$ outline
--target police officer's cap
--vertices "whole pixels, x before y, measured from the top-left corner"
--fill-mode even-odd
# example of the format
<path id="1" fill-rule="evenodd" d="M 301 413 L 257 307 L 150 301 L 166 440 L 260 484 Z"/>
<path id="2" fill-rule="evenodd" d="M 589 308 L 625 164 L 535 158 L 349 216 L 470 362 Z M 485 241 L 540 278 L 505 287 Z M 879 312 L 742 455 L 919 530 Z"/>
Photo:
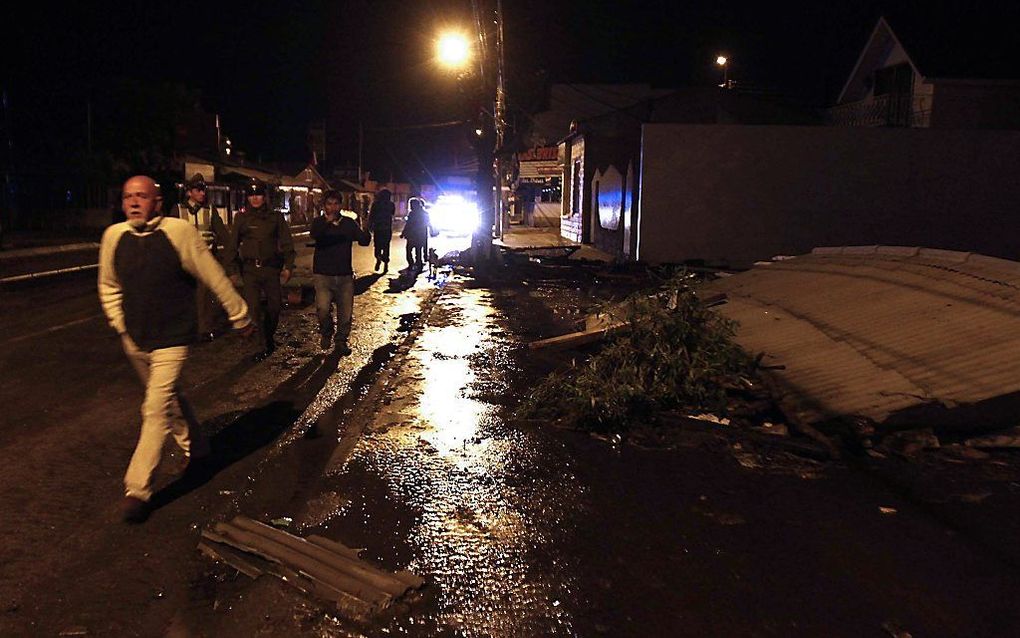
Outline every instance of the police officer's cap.
<path id="1" fill-rule="evenodd" d="M 206 190 L 206 184 L 204 180 L 204 176 L 200 173 L 195 173 L 190 179 L 187 184 L 188 189 L 195 189 Z"/>
<path id="2" fill-rule="evenodd" d="M 260 180 L 255 179 L 248 184 L 245 191 L 247 196 L 266 195 L 267 191 L 266 184 Z"/>

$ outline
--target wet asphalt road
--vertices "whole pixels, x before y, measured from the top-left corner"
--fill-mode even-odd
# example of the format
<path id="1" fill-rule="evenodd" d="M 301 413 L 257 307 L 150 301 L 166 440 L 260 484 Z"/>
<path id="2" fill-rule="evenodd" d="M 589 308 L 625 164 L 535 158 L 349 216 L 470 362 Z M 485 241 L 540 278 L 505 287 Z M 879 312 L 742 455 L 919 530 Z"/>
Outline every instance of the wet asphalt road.
<path id="1" fill-rule="evenodd" d="M 99 308 L 86 284 L 72 281 L 4 296 L 0 365 L 19 371 L 1 389 L 0 461 L 10 476 L 0 489 L 0 509 L 6 538 L 0 556 L 0 635 L 49 635 L 83 627 L 90 635 L 315 636 L 888 636 L 901 629 L 915 636 L 1011 636 L 1019 625 L 1017 568 L 883 483 L 851 469 L 806 461 L 769 463 L 733 434 L 708 428 L 664 449 L 598 440 L 581 434 L 507 421 L 505 407 L 539 380 L 545 365 L 522 348 L 522 342 L 564 330 L 563 311 L 588 302 L 589 287 L 552 280 L 483 288 L 458 278 L 439 288 L 421 278 L 403 293 L 387 277 L 363 280 L 350 359 L 316 353 L 312 308 L 288 310 L 281 330 L 282 351 L 257 368 L 244 361 L 252 346 L 229 338 L 194 350 L 185 379 L 221 464 L 211 481 L 181 486 L 165 476 L 164 504 L 143 528 L 125 528 L 114 518 L 121 474 L 133 446 L 140 393 L 114 340 L 88 315 Z M 271 579 L 254 582 L 197 554 L 198 530 L 239 512 L 263 520 L 289 518 L 292 532 L 322 534 L 358 548 L 386 568 L 410 568 L 428 581 L 420 599 L 367 623 L 352 623 Z M 348 454 L 335 459 L 336 445 L 355 424 L 363 430 Z M 358 267 L 371 271 L 370 253 L 359 248 Z M 379 394 L 369 392 L 373 382 L 386 384 Z M 400 329 L 416 319 L 412 334 Z"/>
<path id="2" fill-rule="evenodd" d="M 869 475 L 801 460 L 770 464 L 755 456 L 748 445 L 711 431 L 670 450 L 611 444 L 575 433 L 507 423 L 503 403 L 538 379 L 519 338 L 543 327 L 539 302 L 549 291 L 540 286 L 489 291 L 453 283 L 437 301 L 399 374 L 400 381 L 345 464 L 327 468 L 327 476 L 314 490 L 318 497 L 272 511 L 273 515 L 294 517 L 297 528 L 366 548 L 366 556 L 388 567 L 411 569 L 429 582 L 423 600 L 366 626 L 309 615 L 303 602 L 281 600 L 278 593 L 248 598 L 227 588 L 219 600 L 232 610 L 221 615 L 215 633 L 241 628 L 273 634 L 456 636 L 882 636 L 901 629 L 917 636 L 1012 635 L 1020 615 L 1014 608 L 1015 569 Z M 249 622 L 268 606 L 275 610 L 271 618 Z"/>
<path id="3" fill-rule="evenodd" d="M 212 518 L 230 512 L 250 490 L 277 447 L 287 447 L 288 436 L 367 378 L 394 341 L 401 338 L 400 316 L 418 311 L 423 292 L 431 286 L 421 277 L 410 291 L 391 286 L 391 277 L 367 276 L 359 282 L 352 356 L 320 355 L 313 307 L 288 308 L 280 325 L 278 353 L 260 366 L 249 363 L 256 346 L 233 335 L 193 349 L 183 376 L 184 387 L 217 451 L 217 473 L 208 483 L 191 485 L 173 482 L 184 461 L 169 447 L 161 470 L 162 505 L 144 527 L 128 528 L 117 521 L 122 476 L 137 437 L 141 388 L 100 312 L 92 272 L 3 287 L 0 291 L 0 367 L 5 373 L 0 389 L 0 459 L 6 474 L 0 489 L 0 518 L 4 523 L 4 541 L 0 550 L 0 635 L 54 635 L 70 626 L 88 626 L 93 634 L 159 635 L 178 604 L 190 596 L 189 580 L 207 564 L 195 552 L 198 529 Z M 357 247 L 355 265 L 362 274 L 372 273 L 372 249 Z M 393 268 L 403 267 L 402 241 L 393 241 Z M 448 242 L 460 248 L 466 238 L 452 238 Z M 303 248 L 302 262 L 310 263 L 310 250 Z M 320 437 L 321 447 L 330 448 L 330 438 Z"/>

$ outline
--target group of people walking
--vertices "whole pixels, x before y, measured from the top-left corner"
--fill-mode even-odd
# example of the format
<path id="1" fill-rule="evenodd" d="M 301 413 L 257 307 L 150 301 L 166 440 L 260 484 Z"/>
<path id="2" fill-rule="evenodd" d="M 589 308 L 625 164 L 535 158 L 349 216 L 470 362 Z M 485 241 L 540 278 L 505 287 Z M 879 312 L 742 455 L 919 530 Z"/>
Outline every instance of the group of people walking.
<path id="1" fill-rule="evenodd" d="M 126 221 L 109 226 L 101 239 L 98 287 L 101 304 L 111 327 L 120 335 L 123 349 L 145 387 L 140 437 L 126 474 L 122 516 L 126 522 L 141 522 L 148 518 L 153 479 L 167 436 L 172 436 L 187 457 L 189 470 L 199 468 L 211 450 L 198 431 L 189 405 L 179 389 L 179 376 L 194 338 L 209 341 L 217 337 L 215 305 L 222 306 L 233 329 L 247 336 L 258 334 L 259 348 L 254 361 L 267 359 L 277 347 L 274 338 L 282 305 L 282 288 L 292 276 L 296 254 L 290 228 L 282 214 L 269 207 L 266 184 L 254 180 L 246 188 L 247 207 L 228 230 L 218 210 L 209 202 L 204 176 L 194 175 L 186 185 L 187 198 L 174 209 L 176 216 L 163 214 L 160 187 L 150 176 L 138 175 L 125 181 L 121 202 Z M 348 342 L 352 324 L 354 293 L 353 244 L 367 246 L 375 236 L 376 271 L 387 272 L 395 206 L 388 191 L 380 191 L 364 225 L 357 215 L 341 210 L 342 198 L 332 190 L 323 196 L 323 214 L 312 221 L 309 233 L 315 242 L 313 274 L 321 350 L 350 354 Z M 407 239 L 409 269 L 421 269 L 430 226 L 421 200 L 414 200 L 402 236 Z M 241 283 L 243 295 L 237 293 L 236 284 Z"/>
<path id="2" fill-rule="evenodd" d="M 186 199 L 176 206 L 175 216 L 194 228 L 210 252 L 231 278 L 242 283 L 244 299 L 252 314 L 252 321 L 257 326 L 260 348 L 254 359 L 259 362 L 272 354 L 276 346 L 274 337 L 282 305 L 282 288 L 292 275 L 296 253 L 288 224 L 281 214 L 269 208 L 266 184 L 253 179 L 245 188 L 246 211 L 235 219 L 232 229 L 228 231 L 218 210 L 208 201 L 207 186 L 201 174 L 195 174 L 186 185 Z M 211 341 L 217 336 L 216 305 L 209 289 L 200 279 L 196 279 L 197 332 L 201 341 Z"/>

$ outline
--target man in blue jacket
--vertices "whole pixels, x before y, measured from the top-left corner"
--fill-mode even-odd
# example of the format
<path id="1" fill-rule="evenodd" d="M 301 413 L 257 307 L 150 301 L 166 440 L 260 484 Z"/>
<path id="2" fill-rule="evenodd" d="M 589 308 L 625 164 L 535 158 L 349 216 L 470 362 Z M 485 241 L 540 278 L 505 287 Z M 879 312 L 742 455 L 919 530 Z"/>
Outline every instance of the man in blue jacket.
<path id="1" fill-rule="evenodd" d="M 351 354 L 347 342 L 351 331 L 354 297 L 354 273 L 352 265 L 352 249 L 354 241 L 363 246 L 368 246 L 372 236 L 363 229 L 355 218 L 341 214 L 341 197 L 334 191 L 328 191 L 324 198 L 324 215 L 316 218 L 311 224 L 310 233 L 316 244 L 313 259 L 313 273 L 316 307 L 321 337 L 320 346 L 324 352 L 329 349 L 334 332 L 334 327 L 331 312 L 334 303 L 337 308 L 335 349 L 342 355 Z"/>

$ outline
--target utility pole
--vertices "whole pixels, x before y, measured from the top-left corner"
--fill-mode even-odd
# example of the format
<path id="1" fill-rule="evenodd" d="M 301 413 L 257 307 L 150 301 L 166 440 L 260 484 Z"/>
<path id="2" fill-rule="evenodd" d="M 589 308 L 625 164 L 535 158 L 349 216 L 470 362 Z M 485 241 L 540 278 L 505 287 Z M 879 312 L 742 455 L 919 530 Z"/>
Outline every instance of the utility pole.
<path id="1" fill-rule="evenodd" d="M 359 130 L 358 153 L 358 184 L 363 186 L 363 166 L 362 162 L 363 158 L 363 123 L 359 119 Z"/>
<path id="2" fill-rule="evenodd" d="M 476 190 L 480 216 L 479 225 L 476 229 L 472 241 L 472 250 L 476 264 L 489 263 L 492 253 L 492 231 L 497 216 L 498 204 L 493 194 L 494 182 L 494 165 L 493 140 L 489 133 L 489 128 L 485 121 L 485 108 L 481 108 L 479 115 L 481 135 L 474 141 L 478 163 L 476 178 Z M 483 105 L 487 102 L 486 96 L 491 95 L 486 72 L 489 55 L 487 44 L 486 27 L 487 21 L 480 7 L 480 0 L 472 0 L 472 7 L 478 39 L 479 93 Z"/>
<path id="3" fill-rule="evenodd" d="M 495 163 L 495 169 L 497 173 L 496 186 L 496 233 L 499 238 L 503 238 L 506 215 L 504 211 L 503 196 L 505 173 L 503 162 L 506 127 L 506 100 L 504 80 L 505 73 L 504 64 L 504 40 L 503 29 L 502 0 L 497 0 L 496 7 L 496 19 L 497 79 L 494 118 L 494 123 L 496 134 Z"/>
<path id="4" fill-rule="evenodd" d="M 485 0 L 472 0 L 472 7 L 477 31 L 479 54 L 479 79 L 481 100 L 484 105 L 479 116 L 481 124 L 479 137 L 476 141 L 476 151 L 478 159 L 478 173 L 476 179 L 476 188 L 482 221 L 474 236 L 473 247 L 478 260 L 485 261 L 491 259 L 493 232 L 502 239 L 506 223 L 503 202 L 505 169 L 502 158 L 505 154 L 506 134 L 506 109 L 504 39 L 502 0 L 496 0 L 494 11 L 488 10 L 483 12 L 479 4 Z M 494 25 L 495 51 L 490 51 L 488 45 L 490 25 Z M 493 105 L 491 128 L 487 120 L 488 105 Z M 494 76 L 494 86 L 488 82 Z"/>

